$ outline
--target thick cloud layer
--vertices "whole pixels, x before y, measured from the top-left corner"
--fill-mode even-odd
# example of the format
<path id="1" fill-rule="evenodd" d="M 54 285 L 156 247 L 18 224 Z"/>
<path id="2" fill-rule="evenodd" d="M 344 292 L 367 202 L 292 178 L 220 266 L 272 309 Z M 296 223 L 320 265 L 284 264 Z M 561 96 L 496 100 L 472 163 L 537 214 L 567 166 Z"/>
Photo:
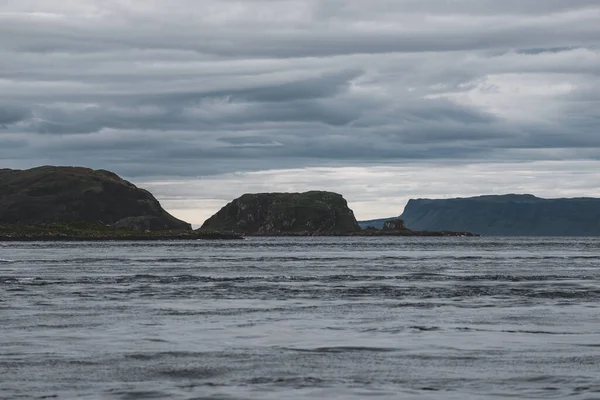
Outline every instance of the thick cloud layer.
<path id="1" fill-rule="evenodd" d="M 443 0 L 175 0 L 130 1 L 126 0 L 8 0 L 0 3 L 0 159 L 3 167 L 28 167 L 41 164 L 72 164 L 111 169 L 130 178 L 145 180 L 155 177 L 194 177 L 248 171 L 312 167 L 341 167 L 423 163 L 486 163 L 600 159 L 600 4 L 595 0 L 459 0 L 450 2 Z"/>

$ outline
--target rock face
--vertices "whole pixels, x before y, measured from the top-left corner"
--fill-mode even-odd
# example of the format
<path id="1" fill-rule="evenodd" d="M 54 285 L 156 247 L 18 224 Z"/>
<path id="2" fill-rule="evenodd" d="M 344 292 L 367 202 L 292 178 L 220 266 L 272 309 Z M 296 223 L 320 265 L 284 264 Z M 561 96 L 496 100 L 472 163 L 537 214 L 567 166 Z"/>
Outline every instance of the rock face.
<path id="1" fill-rule="evenodd" d="M 273 193 L 245 194 L 229 203 L 204 223 L 201 229 L 209 229 L 217 231 L 230 231 L 247 235 L 325 235 L 346 234 L 360 230 L 353 213 L 348 207 L 346 201 L 340 194 L 322 191 L 313 191 L 304 193 Z"/>
<path id="2" fill-rule="evenodd" d="M 588 198 L 558 199 L 544 199 L 529 195 L 503 195 L 437 200 L 421 199 L 409 201 L 401 217 L 412 230 L 439 230 L 469 231 L 488 236 L 600 236 L 600 199 Z"/>
<path id="3" fill-rule="evenodd" d="M 19 224 L 27 224 L 31 225 L 50 222 L 97 222 L 141 230 L 191 230 L 191 225 L 175 218 L 164 210 L 156 199 L 147 191 L 139 188 L 109 171 L 75 167 L 57 167 L 45 166 L 26 170 L 0 169 L 0 223 Z"/>

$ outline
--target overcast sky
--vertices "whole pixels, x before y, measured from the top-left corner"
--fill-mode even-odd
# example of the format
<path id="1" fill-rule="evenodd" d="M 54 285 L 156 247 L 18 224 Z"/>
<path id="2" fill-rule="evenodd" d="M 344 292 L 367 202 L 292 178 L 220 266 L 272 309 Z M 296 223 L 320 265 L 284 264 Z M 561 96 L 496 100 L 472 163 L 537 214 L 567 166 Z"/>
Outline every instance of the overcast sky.
<path id="1" fill-rule="evenodd" d="M 43 164 L 76 165 L 108 169 L 152 191 L 172 214 L 198 224 L 230 200 L 246 192 L 322 189 L 343 193 L 359 219 L 400 215 L 408 197 L 446 197 L 515 192 L 551 197 L 600 196 L 600 2 L 596 0 L 149 0 L 2 0 L 0 4 L 0 167 L 27 168 Z"/>

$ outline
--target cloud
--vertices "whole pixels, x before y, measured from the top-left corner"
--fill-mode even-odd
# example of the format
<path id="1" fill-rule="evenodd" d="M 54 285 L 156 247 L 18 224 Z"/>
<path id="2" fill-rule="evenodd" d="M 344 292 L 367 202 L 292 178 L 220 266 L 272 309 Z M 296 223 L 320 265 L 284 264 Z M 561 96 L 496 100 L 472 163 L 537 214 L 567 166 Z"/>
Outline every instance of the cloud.
<path id="1" fill-rule="evenodd" d="M 0 127 L 6 128 L 7 125 L 14 124 L 27 119 L 30 117 L 28 110 L 24 108 L 17 105 L 9 104 L 4 104 L 0 103 Z"/>
<path id="2" fill-rule="evenodd" d="M 193 0 L 133 2 L 122 0 L 5 0 L 0 6 L 0 154 L 4 167 L 27 167 L 43 164 L 68 164 L 110 169 L 129 178 L 144 181 L 158 177 L 184 179 L 276 170 L 302 170 L 306 168 L 375 168 L 379 166 L 404 168 L 426 164 L 487 167 L 508 162 L 590 162 L 600 159 L 600 68 L 600 6 L 596 0 L 533 0 L 529 1 L 455 0 L 384 0 L 373 2 L 362 0 Z"/>
<path id="3" fill-rule="evenodd" d="M 545 1 L 534 1 L 528 6 L 511 2 L 503 7 L 490 2 L 462 1 L 450 7 L 442 1 L 432 1 L 420 6 L 414 1 L 383 1 L 374 6 L 363 0 L 344 2 L 314 1 L 178 1 L 174 3 L 164 0 L 139 4 L 122 1 L 99 2 L 90 0 L 82 2 L 89 7 L 71 9 L 69 3 L 58 8 L 51 0 L 38 5 L 27 2 L 23 5 L 13 4 L 1 16 L 0 37 L 18 37 L 19 40 L 5 41 L 5 46 L 15 50 L 35 52 L 103 52 L 115 49 L 187 50 L 216 56 L 237 57 L 316 57 L 363 53 L 471 51 L 520 46 L 539 47 L 595 44 L 597 40 L 596 22 L 599 15 L 597 4 L 590 2 L 573 2 L 568 6 Z"/>

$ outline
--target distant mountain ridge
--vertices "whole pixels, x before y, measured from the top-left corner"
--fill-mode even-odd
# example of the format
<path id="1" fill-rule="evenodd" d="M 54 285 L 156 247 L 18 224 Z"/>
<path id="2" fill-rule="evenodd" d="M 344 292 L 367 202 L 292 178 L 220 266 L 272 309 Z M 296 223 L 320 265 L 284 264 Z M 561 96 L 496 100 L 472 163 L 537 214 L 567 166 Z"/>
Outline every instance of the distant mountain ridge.
<path id="1" fill-rule="evenodd" d="M 439 199 L 411 199 L 407 204 L 401 217 L 405 222 L 407 227 L 414 230 L 425 230 L 440 231 L 444 230 L 461 231 L 468 231 L 487 236 L 600 236 L 600 198 L 572 198 L 546 199 L 527 194 L 509 194 L 507 195 L 489 195 L 467 198 Z M 359 225 L 364 228 L 368 226 L 381 227 L 388 218 L 366 221 L 360 221 Z"/>

